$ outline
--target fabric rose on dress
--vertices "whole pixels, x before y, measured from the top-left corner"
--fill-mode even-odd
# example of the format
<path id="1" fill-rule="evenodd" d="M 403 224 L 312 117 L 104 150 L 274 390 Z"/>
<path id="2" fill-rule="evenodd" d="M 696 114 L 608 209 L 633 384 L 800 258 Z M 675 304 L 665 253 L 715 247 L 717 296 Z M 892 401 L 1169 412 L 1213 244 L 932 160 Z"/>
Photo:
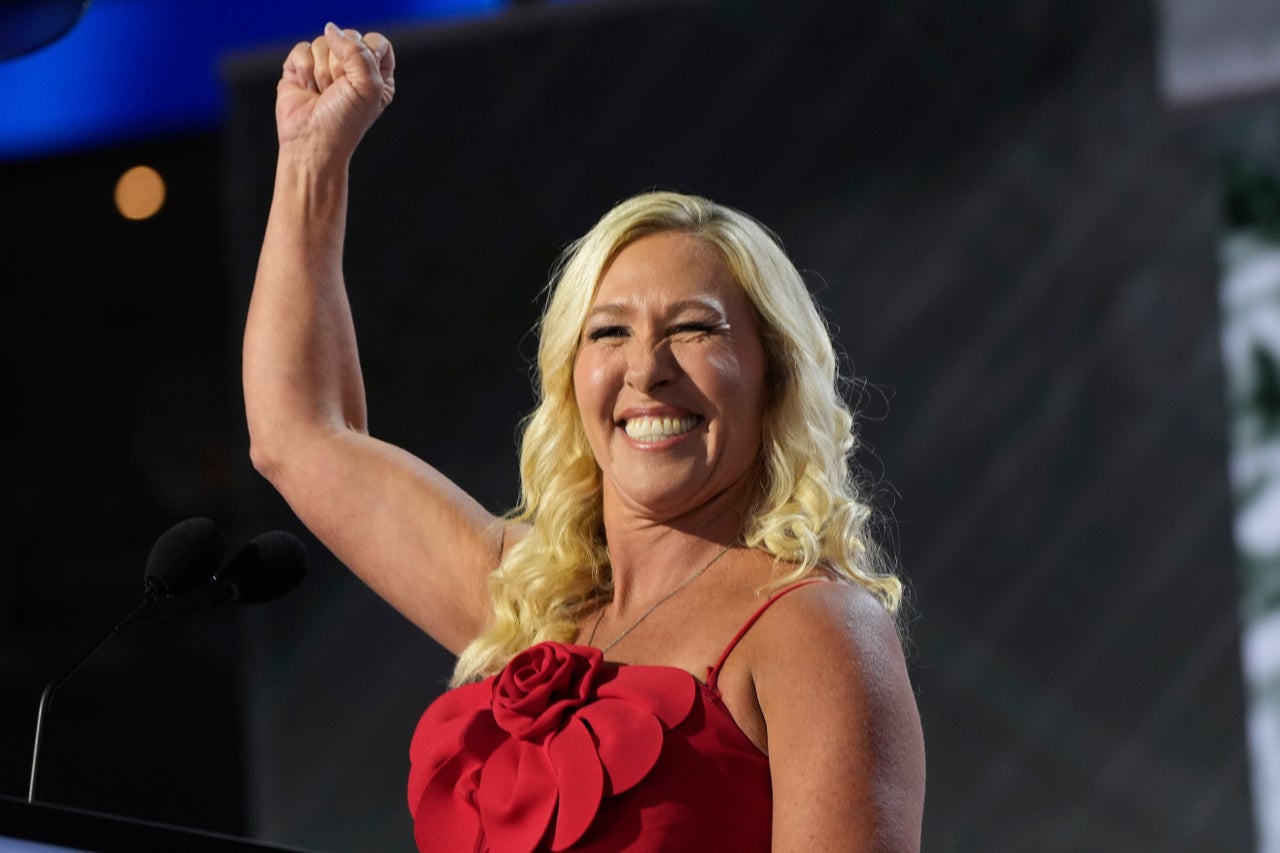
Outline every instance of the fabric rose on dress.
<path id="1" fill-rule="evenodd" d="M 517 656 L 498 676 L 493 687 L 492 710 L 495 722 L 511 735 L 528 740 L 536 740 L 561 727 L 565 717 L 592 698 L 595 684 L 601 672 L 603 659 L 598 649 L 588 649 L 595 654 L 574 653 L 573 647 L 546 643 L 533 647 Z"/>
<path id="2" fill-rule="evenodd" d="M 420 850 L 491 850 L 514 853 L 545 847 L 561 851 L 578 841 L 591 825 L 603 798 L 623 793 L 641 781 L 656 765 L 666 732 L 687 718 L 698 690 L 692 675 L 669 667 L 608 665 L 597 648 L 545 641 L 515 656 L 498 676 L 450 691 L 431 704 L 420 720 L 410 745 L 409 805 L 415 820 L 415 836 Z"/>

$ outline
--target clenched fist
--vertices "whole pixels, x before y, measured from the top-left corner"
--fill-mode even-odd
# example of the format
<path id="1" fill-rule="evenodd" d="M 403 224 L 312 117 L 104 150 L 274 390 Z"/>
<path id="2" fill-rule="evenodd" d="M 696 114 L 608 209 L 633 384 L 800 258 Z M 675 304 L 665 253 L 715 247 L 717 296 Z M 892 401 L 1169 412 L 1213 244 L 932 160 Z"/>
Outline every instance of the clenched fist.
<path id="1" fill-rule="evenodd" d="M 279 141 L 282 147 L 300 144 L 318 146 L 337 156 L 349 156 L 365 133 L 393 98 L 395 89 L 394 73 L 395 59 L 391 43 L 379 33 L 364 34 L 328 23 L 322 35 L 314 40 L 296 44 L 284 62 L 282 75 L 277 87 L 276 118 Z"/>

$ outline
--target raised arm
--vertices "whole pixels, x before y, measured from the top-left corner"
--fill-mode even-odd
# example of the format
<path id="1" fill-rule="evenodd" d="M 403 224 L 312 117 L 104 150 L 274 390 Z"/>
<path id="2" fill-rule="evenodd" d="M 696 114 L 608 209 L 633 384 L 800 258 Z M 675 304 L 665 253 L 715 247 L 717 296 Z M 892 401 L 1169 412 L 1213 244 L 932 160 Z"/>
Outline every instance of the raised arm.
<path id="1" fill-rule="evenodd" d="M 321 38 L 296 45 L 285 62 L 277 90 L 276 113 L 279 148 L 274 192 L 248 314 L 243 347 L 243 383 L 252 462 L 286 500 L 299 518 L 337 557 L 389 603 L 451 651 L 458 652 L 481 631 L 490 608 L 485 583 L 513 532 L 443 475 L 409 453 L 369 436 L 357 344 L 342 271 L 350 161 L 360 139 L 393 98 L 395 58 L 390 41 L 375 32 L 364 36 L 329 24 Z"/>

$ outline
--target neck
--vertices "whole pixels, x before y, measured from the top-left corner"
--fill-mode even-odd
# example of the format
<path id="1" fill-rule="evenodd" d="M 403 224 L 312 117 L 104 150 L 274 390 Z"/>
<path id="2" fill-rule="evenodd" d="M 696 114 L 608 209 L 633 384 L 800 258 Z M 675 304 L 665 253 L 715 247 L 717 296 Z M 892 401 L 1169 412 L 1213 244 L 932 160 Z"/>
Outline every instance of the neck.
<path id="1" fill-rule="evenodd" d="M 612 568 L 613 590 L 611 609 L 618 617 L 644 609 L 679 584 L 726 546 L 740 538 L 748 506 L 747 502 L 722 495 L 696 510 L 678 518 L 657 520 L 625 512 L 605 501 L 604 520 Z"/>

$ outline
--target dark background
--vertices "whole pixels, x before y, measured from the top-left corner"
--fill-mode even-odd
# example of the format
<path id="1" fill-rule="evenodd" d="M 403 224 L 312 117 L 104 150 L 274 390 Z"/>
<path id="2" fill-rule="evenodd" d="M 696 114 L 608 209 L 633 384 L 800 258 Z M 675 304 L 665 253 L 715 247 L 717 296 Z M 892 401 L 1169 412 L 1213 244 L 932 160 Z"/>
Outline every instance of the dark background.
<path id="1" fill-rule="evenodd" d="M 926 851 L 1249 850 L 1253 844 L 1217 296 L 1225 160 L 1241 117 L 1275 108 L 1273 96 L 1192 109 L 1170 106 L 1158 89 L 1156 12 L 1147 4 L 1096 0 L 627 2 L 577 5 L 525 4 L 484 20 L 395 30 L 399 93 L 354 162 L 347 270 L 363 350 L 373 431 L 426 457 L 497 511 L 515 501 L 516 422 L 530 407 L 531 328 L 554 256 L 616 201 L 652 186 L 697 192 L 752 213 L 777 231 L 825 307 L 860 389 L 862 457 L 912 594 L 909 654 L 929 751 Z M 410 851 L 413 837 L 404 793 L 408 740 L 421 709 L 441 690 L 452 660 L 334 562 L 250 468 L 239 396 L 238 343 L 271 188 L 274 84 L 288 44 L 230 61 L 231 112 L 219 130 L 0 166 L 5 208 L 3 527 L 10 567 L 0 575 L 0 795 L 25 796 L 37 696 L 49 676 L 138 596 L 148 548 L 168 525 L 195 514 L 216 519 L 234 547 L 264 529 L 285 528 L 310 544 L 311 572 L 301 588 L 275 603 L 134 628 L 110 640 L 60 691 L 49 718 L 39 780 L 42 800 L 332 851 Z M 108 198 L 116 175 L 137 161 L 154 164 L 169 180 L 171 200 L 156 219 L 131 224 L 68 202 L 91 192 Z"/>

